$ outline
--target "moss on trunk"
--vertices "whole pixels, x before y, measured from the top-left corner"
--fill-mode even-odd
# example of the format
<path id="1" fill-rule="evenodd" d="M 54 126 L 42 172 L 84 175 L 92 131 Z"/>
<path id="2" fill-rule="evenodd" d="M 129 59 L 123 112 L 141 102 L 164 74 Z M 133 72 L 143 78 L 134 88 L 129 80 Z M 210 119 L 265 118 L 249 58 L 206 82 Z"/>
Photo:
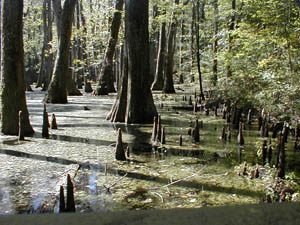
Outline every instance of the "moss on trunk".
<path id="1" fill-rule="evenodd" d="M 13 2 L 7 0 L 3 0 L 2 3 L 2 66 L 2 83 L 1 94 L 2 114 L 1 118 L 2 122 L 1 132 L 8 135 L 18 135 L 19 126 L 18 123 L 18 116 L 20 110 L 23 114 L 24 135 L 30 135 L 34 132 L 30 124 L 28 111 L 26 103 L 24 73 L 24 61 L 23 38 L 23 0 L 17 0 Z"/>

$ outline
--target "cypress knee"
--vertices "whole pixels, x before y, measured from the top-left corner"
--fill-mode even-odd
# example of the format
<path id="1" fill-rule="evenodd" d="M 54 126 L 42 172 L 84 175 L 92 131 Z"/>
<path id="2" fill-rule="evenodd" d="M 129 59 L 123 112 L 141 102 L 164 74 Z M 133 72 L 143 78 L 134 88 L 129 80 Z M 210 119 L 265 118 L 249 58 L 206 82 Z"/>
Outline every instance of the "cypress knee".
<path id="1" fill-rule="evenodd" d="M 194 136 L 194 141 L 197 142 L 201 141 L 200 140 L 199 131 L 198 119 L 196 119 L 195 124 L 194 130 L 194 134 L 193 138 Z"/>
<path id="2" fill-rule="evenodd" d="M 297 140 L 295 139 L 293 144 L 293 148 L 295 152 L 298 148 Z"/>
<path id="3" fill-rule="evenodd" d="M 60 186 L 60 190 L 59 201 L 59 213 L 61 213 L 66 212 L 65 199 L 64 194 L 64 190 L 63 186 Z"/>
<path id="4" fill-rule="evenodd" d="M 152 135 L 151 139 L 153 143 L 154 142 L 156 138 L 157 132 L 157 117 L 155 116 L 153 120 L 153 124 Z"/>
<path id="5" fill-rule="evenodd" d="M 259 168 L 257 164 L 255 171 L 254 177 L 257 178 L 259 178 Z"/>
<path id="6" fill-rule="evenodd" d="M 192 132 L 193 128 L 189 128 L 188 131 L 188 135 L 191 136 L 192 134 Z"/>
<path id="7" fill-rule="evenodd" d="M 252 121 L 251 122 L 252 111 L 253 110 L 249 109 L 247 119 L 247 124 L 250 125 L 251 125 Z"/>
<path id="8" fill-rule="evenodd" d="M 267 121 L 265 124 L 264 135 L 264 137 L 269 137 L 269 126 Z"/>
<path id="9" fill-rule="evenodd" d="M 93 90 L 91 86 L 91 83 L 87 81 L 87 77 L 85 75 L 84 77 L 84 92 L 89 93 L 93 92 Z"/>
<path id="10" fill-rule="evenodd" d="M 296 127 L 294 130 L 294 135 L 296 140 L 298 140 L 298 134 L 299 136 L 298 132 L 298 128 Z"/>
<path id="11" fill-rule="evenodd" d="M 231 116 L 230 112 L 227 112 L 226 115 L 226 122 L 229 123 L 231 122 Z"/>
<path id="12" fill-rule="evenodd" d="M 230 140 L 231 138 L 231 132 L 230 127 L 227 128 L 227 132 L 226 137 L 227 135 L 227 140 Z"/>
<path id="13" fill-rule="evenodd" d="M 161 117 L 159 114 L 158 117 L 157 124 L 158 122 L 157 126 L 157 130 L 156 141 L 159 141 L 160 143 L 161 139 L 161 132 L 162 134 L 161 128 L 162 130 L 161 121 Z"/>
<path id="14" fill-rule="evenodd" d="M 120 160 L 125 161 L 126 159 L 124 148 L 122 140 L 122 132 L 120 128 L 118 130 L 118 137 L 115 150 L 115 156 L 116 160 Z"/>
<path id="15" fill-rule="evenodd" d="M 49 136 L 49 125 L 48 114 L 46 110 L 46 104 L 44 104 L 43 119 L 42 133 L 42 137 L 45 138 L 47 138 L 48 140 Z"/>
<path id="16" fill-rule="evenodd" d="M 194 113 L 197 113 L 198 109 L 197 103 L 197 99 L 196 98 L 194 105 Z"/>
<path id="17" fill-rule="evenodd" d="M 278 171 L 277 176 L 281 178 L 284 178 L 285 176 L 285 143 L 282 135 L 280 142 L 281 142 L 280 148 L 281 147 L 279 155 Z"/>
<path id="18" fill-rule="evenodd" d="M 165 144 L 166 143 L 165 136 L 165 128 L 163 125 L 161 133 L 161 144 Z"/>
<path id="19" fill-rule="evenodd" d="M 66 212 L 74 212 L 76 211 L 75 208 L 74 191 L 74 188 L 73 183 L 71 179 L 71 177 L 68 173 L 67 178 L 67 197 Z"/>
<path id="20" fill-rule="evenodd" d="M 260 129 L 260 137 L 264 137 L 264 129 L 265 125 L 264 127 L 264 121 Z"/>
<path id="21" fill-rule="evenodd" d="M 239 124 L 239 131 L 237 139 L 239 145 L 244 145 L 244 140 L 242 131 L 243 127 L 242 122 L 241 121 Z"/>
<path id="22" fill-rule="evenodd" d="M 268 151 L 268 163 L 271 164 L 272 158 L 272 151 L 273 153 L 272 147 L 272 143 L 270 139 L 270 141 Z"/>
<path id="23" fill-rule="evenodd" d="M 262 146 L 262 161 L 263 165 L 265 165 L 267 156 L 267 142 L 265 139 Z"/>
<path id="24" fill-rule="evenodd" d="M 52 129 L 58 129 L 57 125 L 56 118 L 55 114 L 52 114 L 51 128 Z"/>
<path id="25" fill-rule="evenodd" d="M 260 131 L 262 126 L 263 120 L 261 116 L 259 114 L 258 119 L 258 130 Z"/>
<path id="26" fill-rule="evenodd" d="M 224 104 L 222 111 L 222 119 L 226 119 L 226 106 Z"/>
<path id="27" fill-rule="evenodd" d="M 189 105 L 193 105 L 192 101 L 192 97 L 190 95 L 188 103 Z"/>
<path id="28" fill-rule="evenodd" d="M 203 129 L 204 126 L 203 123 L 202 119 L 199 123 L 199 128 L 202 129 Z"/>
<path id="29" fill-rule="evenodd" d="M 218 117 L 218 107 L 215 107 L 214 114 L 215 112 L 215 117 Z"/>
<path id="30" fill-rule="evenodd" d="M 226 133 L 225 129 L 226 129 L 224 124 L 222 130 L 222 134 L 221 138 L 222 140 L 226 140 L 227 136 L 226 138 Z"/>
<path id="31" fill-rule="evenodd" d="M 19 141 L 24 140 L 24 126 L 23 115 L 22 111 L 19 111 L 19 135 L 18 139 Z"/>
<path id="32" fill-rule="evenodd" d="M 209 116 L 209 108 L 205 108 L 206 117 L 207 116 Z"/>
<path id="33" fill-rule="evenodd" d="M 243 166 L 243 171 L 242 173 L 244 176 L 249 174 L 247 174 L 247 163 L 245 162 Z"/>
<path id="34" fill-rule="evenodd" d="M 285 121 L 284 126 L 282 132 L 283 140 L 286 144 L 288 140 L 288 135 L 289 129 L 286 122 Z"/>

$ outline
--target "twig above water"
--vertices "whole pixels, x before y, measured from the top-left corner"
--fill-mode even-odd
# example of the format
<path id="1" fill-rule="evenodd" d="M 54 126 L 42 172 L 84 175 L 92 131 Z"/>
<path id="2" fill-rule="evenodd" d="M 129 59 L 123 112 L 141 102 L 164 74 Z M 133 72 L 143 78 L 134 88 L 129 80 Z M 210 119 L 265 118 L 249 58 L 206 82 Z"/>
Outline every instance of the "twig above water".
<path id="1" fill-rule="evenodd" d="M 106 188 L 107 192 L 110 192 L 110 188 L 114 187 L 116 184 L 117 184 L 129 174 L 127 173 L 113 183 L 107 186 L 108 185 L 103 184 L 103 187 Z"/>
<path id="2" fill-rule="evenodd" d="M 206 168 L 207 167 L 206 165 L 204 166 L 196 173 L 194 173 L 191 175 L 178 180 L 172 182 L 162 186 L 153 188 L 149 190 L 157 190 L 163 188 L 167 188 L 172 185 L 176 184 L 180 182 L 191 178 L 199 174 L 202 170 Z"/>

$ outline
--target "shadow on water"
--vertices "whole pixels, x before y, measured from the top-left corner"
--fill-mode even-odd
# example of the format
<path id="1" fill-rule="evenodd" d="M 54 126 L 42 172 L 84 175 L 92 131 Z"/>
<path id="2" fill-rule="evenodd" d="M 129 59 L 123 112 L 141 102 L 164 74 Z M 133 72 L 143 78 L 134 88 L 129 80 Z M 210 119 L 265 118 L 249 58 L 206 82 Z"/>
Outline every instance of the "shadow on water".
<path id="1" fill-rule="evenodd" d="M 78 164 L 80 167 L 80 169 L 96 170 L 102 172 L 113 174 L 117 172 L 120 176 L 124 176 L 126 173 L 128 178 L 149 181 L 153 181 L 160 184 L 165 185 L 169 183 L 169 178 L 162 178 L 135 172 L 130 172 L 123 170 L 118 170 L 111 168 L 106 168 L 100 165 L 87 163 L 82 163 L 78 161 L 64 159 L 62 158 L 33 154 L 17 151 L 5 149 L 0 149 L 0 154 L 4 154 L 13 156 L 18 157 L 55 163 L 64 164 L 62 165 Z M 237 188 L 227 187 L 217 187 L 216 185 L 203 183 L 194 181 L 184 180 L 173 185 L 176 186 L 199 189 L 199 190 L 204 189 L 208 191 L 226 193 L 230 194 L 235 193 L 240 195 L 251 196 L 255 196 L 260 197 L 264 195 L 264 193 L 241 189 Z"/>
<path id="2" fill-rule="evenodd" d="M 61 124 L 60 123 L 59 128 L 74 127 L 90 128 L 94 128 L 98 127 L 105 128 L 110 128 L 112 127 L 111 124 L 89 124 L 83 123 L 85 124 L 81 124 L 75 123 L 77 124 Z"/>
<path id="3" fill-rule="evenodd" d="M 52 134 L 51 133 L 50 138 L 54 140 L 70 142 L 81 143 L 92 144 L 98 146 L 107 146 L 115 143 L 116 142 L 110 141 L 102 140 L 86 138 L 75 137 L 64 135 L 60 135 Z M 35 138 L 42 138 L 42 134 L 38 132 L 37 131 L 34 135 Z"/>

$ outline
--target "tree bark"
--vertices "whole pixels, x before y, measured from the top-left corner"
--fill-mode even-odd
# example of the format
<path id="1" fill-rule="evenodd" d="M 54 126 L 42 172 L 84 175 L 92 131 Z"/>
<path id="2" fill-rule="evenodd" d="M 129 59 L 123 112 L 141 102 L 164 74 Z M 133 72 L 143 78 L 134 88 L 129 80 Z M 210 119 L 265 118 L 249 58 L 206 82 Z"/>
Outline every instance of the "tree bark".
<path id="1" fill-rule="evenodd" d="M 183 55 L 183 49 L 185 42 L 185 20 L 183 19 L 181 19 L 181 24 L 180 29 L 181 27 L 180 45 L 179 47 L 180 51 L 179 66 L 179 84 L 183 84 L 184 82 L 184 66 L 183 66 L 185 61 L 185 57 Z M 183 14 L 184 16 L 184 11 Z"/>
<path id="2" fill-rule="evenodd" d="M 200 0 L 198 0 L 197 3 L 197 16 L 196 33 L 197 51 L 197 66 L 199 79 L 200 93 L 200 98 L 201 96 L 202 100 L 205 100 L 203 88 L 202 83 L 202 78 L 201 65 L 200 48 L 200 33 L 199 35 L 200 29 L 200 22 L 203 22 L 204 20 L 204 3 L 201 4 L 201 10 L 200 7 Z M 200 9 L 202 14 L 200 18 Z"/>
<path id="3" fill-rule="evenodd" d="M 231 77 L 232 76 L 231 61 L 232 55 L 231 57 L 232 51 L 232 41 L 233 37 L 232 36 L 232 32 L 234 29 L 235 28 L 236 16 L 235 17 L 236 13 L 235 11 L 236 9 L 236 0 L 232 0 L 232 13 L 231 20 L 228 33 L 228 52 L 229 58 L 227 62 L 226 69 L 227 78 Z"/>
<path id="4" fill-rule="evenodd" d="M 137 123 L 143 123 L 152 122 L 154 116 L 157 116 L 157 113 L 150 88 L 149 79 L 149 42 L 148 19 L 148 10 L 149 4 L 148 0 L 125 0 L 125 43 L 124 66 L 124 70 L 121 84 L 116 101 L 108 118 L 112 121 L 116 122 Z M 128 73 L 128 83 L 126 79 Z"/>
<path id="5" fill-rule="evenodd" d="M 191 74 L 191 82 L 194 82 L 194 75 L 193 70 L 195 63 L 195 46 L 194 48 L 195 42 L 195 38 L 194 40 L 195 35 L 195 31 L 196 15 L 196 8 L 193 0 L 192 7 L 192 16 L 191 29 L 190 33 L 191 41 L 190 49 L 191 53 L 191 66 L 190 70 Z"/>
<path id="6" fill-rule="evenodd" d="M 2 47 L 2 24 L 1 26 L 2 22 L 2 16 L 0 16 L 0 61 L 1 59 L 1 55 L 2 55 L 1 51 Z M 0 15 L 2 15 L 2 0 L 0 0 Z M 1 69 L 2 71 L 1 65 L 0 63 L 0 80 L 2 80 L 2 76 Z"/>
<path id="7" fill-rule="evenodd" d="M 67 82 L 67 76 L 69 64 L 69 51 L 71 43 L 72 27 L 72 23 L 76 1 L 77 0 L 65 0 L 62 10 L 61 19 L 61 23 L 58 24 L 59 26 L 58 30 L 61 36 L 59 38 L 59 47 L 56 59 L 53 76 L 45 97 L 45 102 L 50 103 L 67 103 L 67 90 L 66 86 Z"/>
<path id="8" fill-rule="evenodd" d="M 51 79 L 51 75 L 53 71 L 53 61 L 54 59 L 52 51 L 51 53 L 52 47 L 50 43 L 51 42 L 53 37 L 52 30 L 52 22 L 53 24 L 51 5 L 51 0 L 44 0 L 43 5 L 43 30 L 44 34 L 41 61 L 41 66 L 36 87 L 40 87 L 47 88 L 49 83 Z"/>
<path id="9" fill-rule="evenodd" d="M 58 40 L 61 36 L 61 28 L 62 30 L 61 26 L 62 12 L 62 7 L 61 0 L 52 0 L 52 4 L 55 17 L 56 26 L 57 30 Z"/>
<path id="10" fill-rule="evenodd" d="M 123 10 L 124 0 L 117 0 L 115 8 L 115 10 L 112 21 L 110 38 L 109 41 L 108 46 L 105 53 L 104 63 L 102 68 L 101 70 L 99 82 L 97 88 L 94 92 L 95 95 L 107 95 L 108 93 L 115 92 L 115 90 L 113 82 L 113 59 L 117 42 L 118 40 L 118 36 L 121 23 L 121 11 Z"/>
<path id="11" fill-rule="evenodd" d="M 149 41 L 148 18 L 148 10 L 149 4 L 148 0 L 141 1 L 139 0 L 126 0 L 125 33 L 125 39 L 128 51 L 128 97 L 125 123 L 137 123 L 152 122 L 157 113 L 150 88 L 149 75 Z"/>
<path id="12" fill-rule="evenodd" d="M 166 38 L 165 28 L 166 24 L 165 22 L 162 22 L 160 30 L 159 44 L 157 60 L 155 77 L 154 81 L 152 85 L 152 90 L 157 90 L 161 91 L 163 88 L 164 82 L 165 56 Z"/>
<path id="13" fill-rule="evenodd" d="M 175 49 L 174 45 L 176 36 L 177 20 L 176 16 L 177 16 L 175 12 L 173 12 L 172 15 L 172 21 L 170 25 L 170 29 L 168 37 L 168 45 L 167 50 L 168 48 L 166 66 L 166 70 L 164 82 L 163 92 L 166 93 L 175 93 L 173 78 L 173 74 L 174 58 Z M 179 0 L 175 0 L 175 4 L 179 5 Z"/>
<path id="14" fill-rule="evenodd" d="M 29 120 L 29 115 L 26 102 L 24 72 L 24 60 L 23 37 L 23 0 L 16 0 L 12 2 L 9 0 L 2 0 L 2 14 L 1 12 L 2 20 L 2 48 L 1 50 L 2 60 L 1 64 L 2 80 L 1 94 L 2 114 L 1 118 L 2 122 L 1 132 L 7 135 L 18 135 L 19 126 L 18 123 L 19 111 L 22 111 L 23 117 L 24 135 L 30 135 L 34 133 Z"/>
<path id="15" fill-rule="evenodd" d="M 218 75 L 218 62 L 217 58 L 218 48 L 218 39 L 217 35 L 218 35 L 219 24 L 218 20 L 219 20 L 218 16 L 219 12 L 218 7 L 218 0 L 214 0 L 214 4 L 213 2 L 214 8 L 214 33 L 213 50 L 213 59 L 212 74 L 213 72 L 212 79 L 212 83 L 214 87 L 217 85 Z"/>
<path id="16" fill-rule="evenodd" d="M 125 118 L 127 102 L 127 96 L 128 76 L 128 58 L 126 42 L 123 48 L 123 55 L 121 58 L 123 59 L 121 65 L 122 63 L 122 75 L 120 78 L 118 89 L 118 93 L 114 104 L 109 115 L 108 115 L 107 119 L 111 121 L 112 122 L 125 122 Z"/>

